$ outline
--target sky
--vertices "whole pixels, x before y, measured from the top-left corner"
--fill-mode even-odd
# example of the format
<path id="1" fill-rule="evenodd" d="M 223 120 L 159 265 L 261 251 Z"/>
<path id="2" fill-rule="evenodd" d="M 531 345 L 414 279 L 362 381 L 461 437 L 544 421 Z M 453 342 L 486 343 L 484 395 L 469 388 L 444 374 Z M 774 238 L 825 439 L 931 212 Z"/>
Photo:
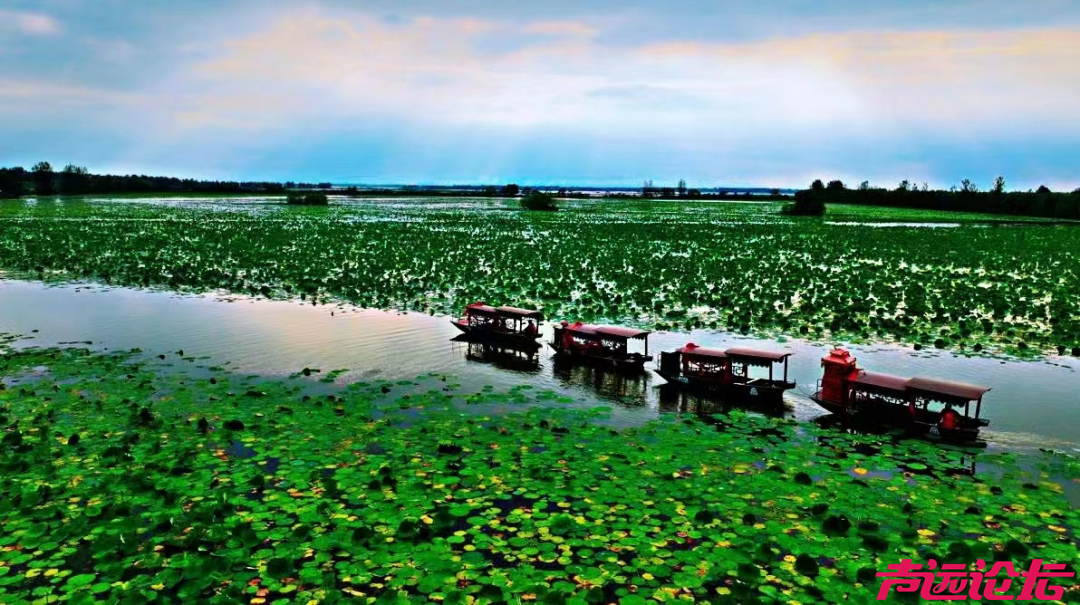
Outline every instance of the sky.
<path id="1" fill-rule="evenodd" d="M 637 185 L 649 178 L 658 186 L 684 179 L 692 186 L 748 186 L 803 187 L 816 177 L 891 186 L 904 179 L 946 188 L 967 177 L 986 189 L 1001 174 L 1011 189 L 1080 187 L 1080 0 L 551 0 L 545 2 L 445 0 L 348 1 L 217 0 L 0 0 L 0 166 L 75 163 L 98 173 L 162 174 L 214 179 L 331 181 L 337 183 L 487 183 Z"/>

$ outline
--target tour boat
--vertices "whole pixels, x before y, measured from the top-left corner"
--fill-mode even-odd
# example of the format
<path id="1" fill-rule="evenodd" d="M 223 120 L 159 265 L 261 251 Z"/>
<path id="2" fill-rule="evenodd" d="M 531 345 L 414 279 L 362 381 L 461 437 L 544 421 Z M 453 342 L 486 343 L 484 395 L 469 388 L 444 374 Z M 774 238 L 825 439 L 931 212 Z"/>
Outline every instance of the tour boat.
<path id="1" fill-rule="evenodd" d="M 588 361 L 623 371 L 644 372 L 644 363 L 653 359 L 648 353 L 648 337 L 651 332 L 627 327 L 595 325 L 590 325 L 579 322 L 570 324 L 565 321 L 555 329 L 554 338 L 550 344 L 558 357 Z M 629 352 L 628 340 L 640 340 L 644 342 L 644 353 Z"/>
<path id="2" fill-rule="evenodd" d="M 463 317 L 452 320 L 453 325 L 464 333 L 477 340 L 484 340 L 536 347 L 542 346 L 537 343 L 539 323 L 543 321 L 543 314 L 539 311 L 506 306 L 494 307 L 480 301 L 466 306 Z"/>
<path id="3" fill-rule="evenodd" d="M 901 428 L 931 440 L 985 446 L 985 442 L 979 440 L 980 429 L 989 425 L 989 421 L 981 417 L 982 400 L 989 387 L 924 377 L 910 378 L 863 370 L 857 366 L 856 358 L 843 348 L 836 348 L 822 359 L 823 376 L 812 399 L 820 406 L 829 411 L 872 423 Z M 955 414 L 952 420 L 946 417 L 946 411 L 951 409 Z"/>
<path id="4" fill-rule="evenodd" d="M 670 384 L 696 390 L 711 391 L 727 396 L 747 397 L 765 403 L 780 403 L 784 392 L 795 387 L 795 382 L 788 380 L 788 359 L 793 353 L 762 350 L 743 347 L 735 347 L 724 350 L 705 348 L 691 343 L 679 349 L 660 353 L 659 368 L 655 371 Z M 768 367 L 768 377 L 750 378 L 751 367 Z M 781 379 L 774 378 L 774 364 L 782 364 L 784 374 Z"/>

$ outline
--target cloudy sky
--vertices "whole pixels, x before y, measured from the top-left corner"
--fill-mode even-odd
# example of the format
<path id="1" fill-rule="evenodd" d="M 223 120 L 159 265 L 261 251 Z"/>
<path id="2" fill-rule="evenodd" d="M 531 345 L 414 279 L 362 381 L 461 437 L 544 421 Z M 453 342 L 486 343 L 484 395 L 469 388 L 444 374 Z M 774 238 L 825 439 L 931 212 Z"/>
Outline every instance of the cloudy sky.
<path id="1" fill-rule="evenodd" d="M 0 0 L 0 165 L 30 165 L 40 159 L 88 166 L 93 172 L 152 173 L 212 178 L 422 183 L 479 182 L 638 184 L 647 177 L 659 185 L 684 178 L 693 185 L 801 186 L 818 177 L 892 185 L 904 178 L 946 187 L 968 177 L 985 187 L 1001 173 L 1013 188 L 1080 186 L 1080 0 L 547 0 L 543 2 L 443 0 L 348 1 L 219 0 Z"/>

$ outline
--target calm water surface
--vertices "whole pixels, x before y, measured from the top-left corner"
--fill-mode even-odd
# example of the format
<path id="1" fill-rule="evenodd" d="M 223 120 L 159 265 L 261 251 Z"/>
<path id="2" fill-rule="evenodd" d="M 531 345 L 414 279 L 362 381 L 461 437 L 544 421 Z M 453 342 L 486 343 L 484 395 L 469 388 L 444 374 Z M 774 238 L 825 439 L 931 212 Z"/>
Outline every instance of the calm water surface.
<path id="1" fill-rule="evenodd" d="M 0 279 L 0 331 L 33 337 L 24 344 L 44 346 L 90 340 L 95 348 L 122 349 L 140 348 L 154 354 L 182 349 L 187 356 L 210 356 L 209 364 L 228 364 L 231 371 L 285 377 L 307 366 L 327 371 L 348 368 L 337 382 L 409 379 L 432 372 L 454 375 L 466 390 L 478 390 L 489 384 L 502 391 L 522 384 L 563 393 L 583 407 L 602 405 L 613 408 L 613 422 L 626 425 L 648 421 L 661 414 L 706 406 L 722 412 L 723 404 L 686 397 L 663 386 L 664 381 L 651 372 L 635 379 L 582 367 L 553 365 L 550 348 L 541 349 L 534 358 L 452 340 L 459 335 L 447 318 L 291 302 L 195 296 L 96 286 L 48 286 L 34 282 Z M 849 347 L 866 369 L 903 375 L 928 375 L 994 387 L 984 400 L 984 415 L 992 420 L 985 436 L 995 445 L 1018 448 L 1041 447 L 1080 451 L 1080 360 L 1066 357 L 1024 362 L 911 351 L 893 346 Z M 700 345 L 724 348 L 735 344 L 793 351 L 789 373 L 800 388 L 787 394 L 788 414 L 805 421 L 826 414 L 805 396 L 813 392 L 827 346 L 799 341 L 761 341 L 708 330 L 689 333 L 658 333 L 649 338 L 650 353 L 672 349 L 691 341 Z"/>

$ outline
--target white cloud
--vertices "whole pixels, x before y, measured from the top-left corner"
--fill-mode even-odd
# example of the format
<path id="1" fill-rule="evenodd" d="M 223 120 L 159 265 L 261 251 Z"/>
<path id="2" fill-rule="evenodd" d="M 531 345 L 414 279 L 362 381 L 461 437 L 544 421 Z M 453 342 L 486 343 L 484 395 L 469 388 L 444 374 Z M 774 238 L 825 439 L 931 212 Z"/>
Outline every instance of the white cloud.
<path id="1" fill-rule="evenodd" d="M 185 123 L 258 128 L 312 117 L 348 119 L 391 119 L 439 125 L 517 129 L 572 128 L 584 133 L 634 129 L 646 135 L 684 127 L 698 136 L 753 137 L 811 133 L 883 135 L 916 127 L 962 132 L 1016 119 L 1061 123 L 1077 120 L 1074 106 L 1080 99 L 1080 61 L 1075 60 L 1080 31 L 1058 30 L 976 33 L 962 31 L 849 33 L 760 41 L 747 44 L 675 43 L 615 47 L 599 43 L 595 26 L 571 21 L 520 23 L 421 16 L 399 25 L 366 14 L 302 11 L 284 15 L 265 30 L 224 43 L 213 59 L 194 66 L 167 83 L 171 90 L 192 92 L 192 105 L 183 112 Z M 517 39 L 517 32 L 551 34 L 530 45 Z"/>
<path id="2" fill-rule="evenodd" d="M 874 114 L 836 70 L 799 60 L 772 65 L 753 57 L 718 56 L 710 50 L 690 55 L 666 54 L 651 48 L 611 48 L 591 40 L 593 28 L 570 22 L 544 22 L 513 27 L 506 23 L 429 18 L 415 19 L 406 25 L 391 25 L 372 17 L 330 18 L 323 14 L 302 13 L 283 18 L 267 31 L 229 42 L 216 59 L 204 62 L 168 85 L 173 90 L 199 91 L 197 106 L 184 115 L 193 122 L 232 122 L 238 127 L 300 119 L 304 116 L 338 116 L 344 120 L 374 117 L 447 125 L 524 129 L 558 127 L 590 132 L 627 128 L 656 133 L 680 126 L 700 132 L 748 132 L 755 127 L 780 128 L 829 123 L 865 124 Z M 488 47 L 513 41 L 517 31 L 567 33 L 542 42 L 493 52 Z"/>
<path id="3" fill-rule="evenodd" d="M 53 112 L 63 109 L 80 109 L 105 108 L 110 109 L 124 107 L 130 109 L 146 99 L 141 94 L 116 91 L 107 89 L 38 80 L 23 80 L 5 79 L 0 76 L 0 109 L 12 112 L 21 111 L 28 114 L 41 115 L 43 108 Z"/>
<path id="4" fill-rule="evenodd" d="M 625 33 L 634 12 L 582 21 L 558 21 L 420 16 L 392 20 L 360 12 L 309 6 L 217 18 L 203 35 L 177 43 L 154 74 L 126 92 L 0 78 L 0 121 L 80 124 L 127 136 L 120 161 L 171 161 L 183 154 L 197 155 L 208 166 L 287 149 L 296 158 L 335 143 L 373 150 L 357 164 L 392 156 L 396 166 L 453 166 L 465 174 L 499 174 L 511 162 L 535 162 L 589 175 L 611 172 L 637 179 L 637 172 L 698 166 L 698 175 L 716 172 L 748 184 L 769 173 L 779 182 L 802 183 L 817 170 L 839 165 L 854 174 L 873 164 L 888 164 L 885 182 L 932 176 L 939 163 L 954 162 L 961 149 L 1055 131 L 1055 138 L 1079 134 L 1080 29 L 837 32 L 742 42 L 644 42 L 632 37 L 611 44 L 613 27 Z M 92 53 L 97 68 L 140 63 L 145 54 L 124 43 Z M 577 162 L 559 164 L 559 154 L 572 145 Z M 383 132 L 363 140 L 364 129 Z"/>
<path id="5" fill-rule="evenodd" d="M 0 10 L 0 31 L 8 29 L 31 35 L 47 35 L 60 33 L 61 27 L 58 21 L 52 17 L 44 14 L 38 13 L 4 10 Z"/>
<path id="6" fill-rule="evenodd" d="M 528 24 L 522 29 L 523 33 L 551 36 L 579 37 L 584 38 L 592 38 L 598 33 L 596 29 L 586 24 L 574 21 L 545 21 Z"/>

